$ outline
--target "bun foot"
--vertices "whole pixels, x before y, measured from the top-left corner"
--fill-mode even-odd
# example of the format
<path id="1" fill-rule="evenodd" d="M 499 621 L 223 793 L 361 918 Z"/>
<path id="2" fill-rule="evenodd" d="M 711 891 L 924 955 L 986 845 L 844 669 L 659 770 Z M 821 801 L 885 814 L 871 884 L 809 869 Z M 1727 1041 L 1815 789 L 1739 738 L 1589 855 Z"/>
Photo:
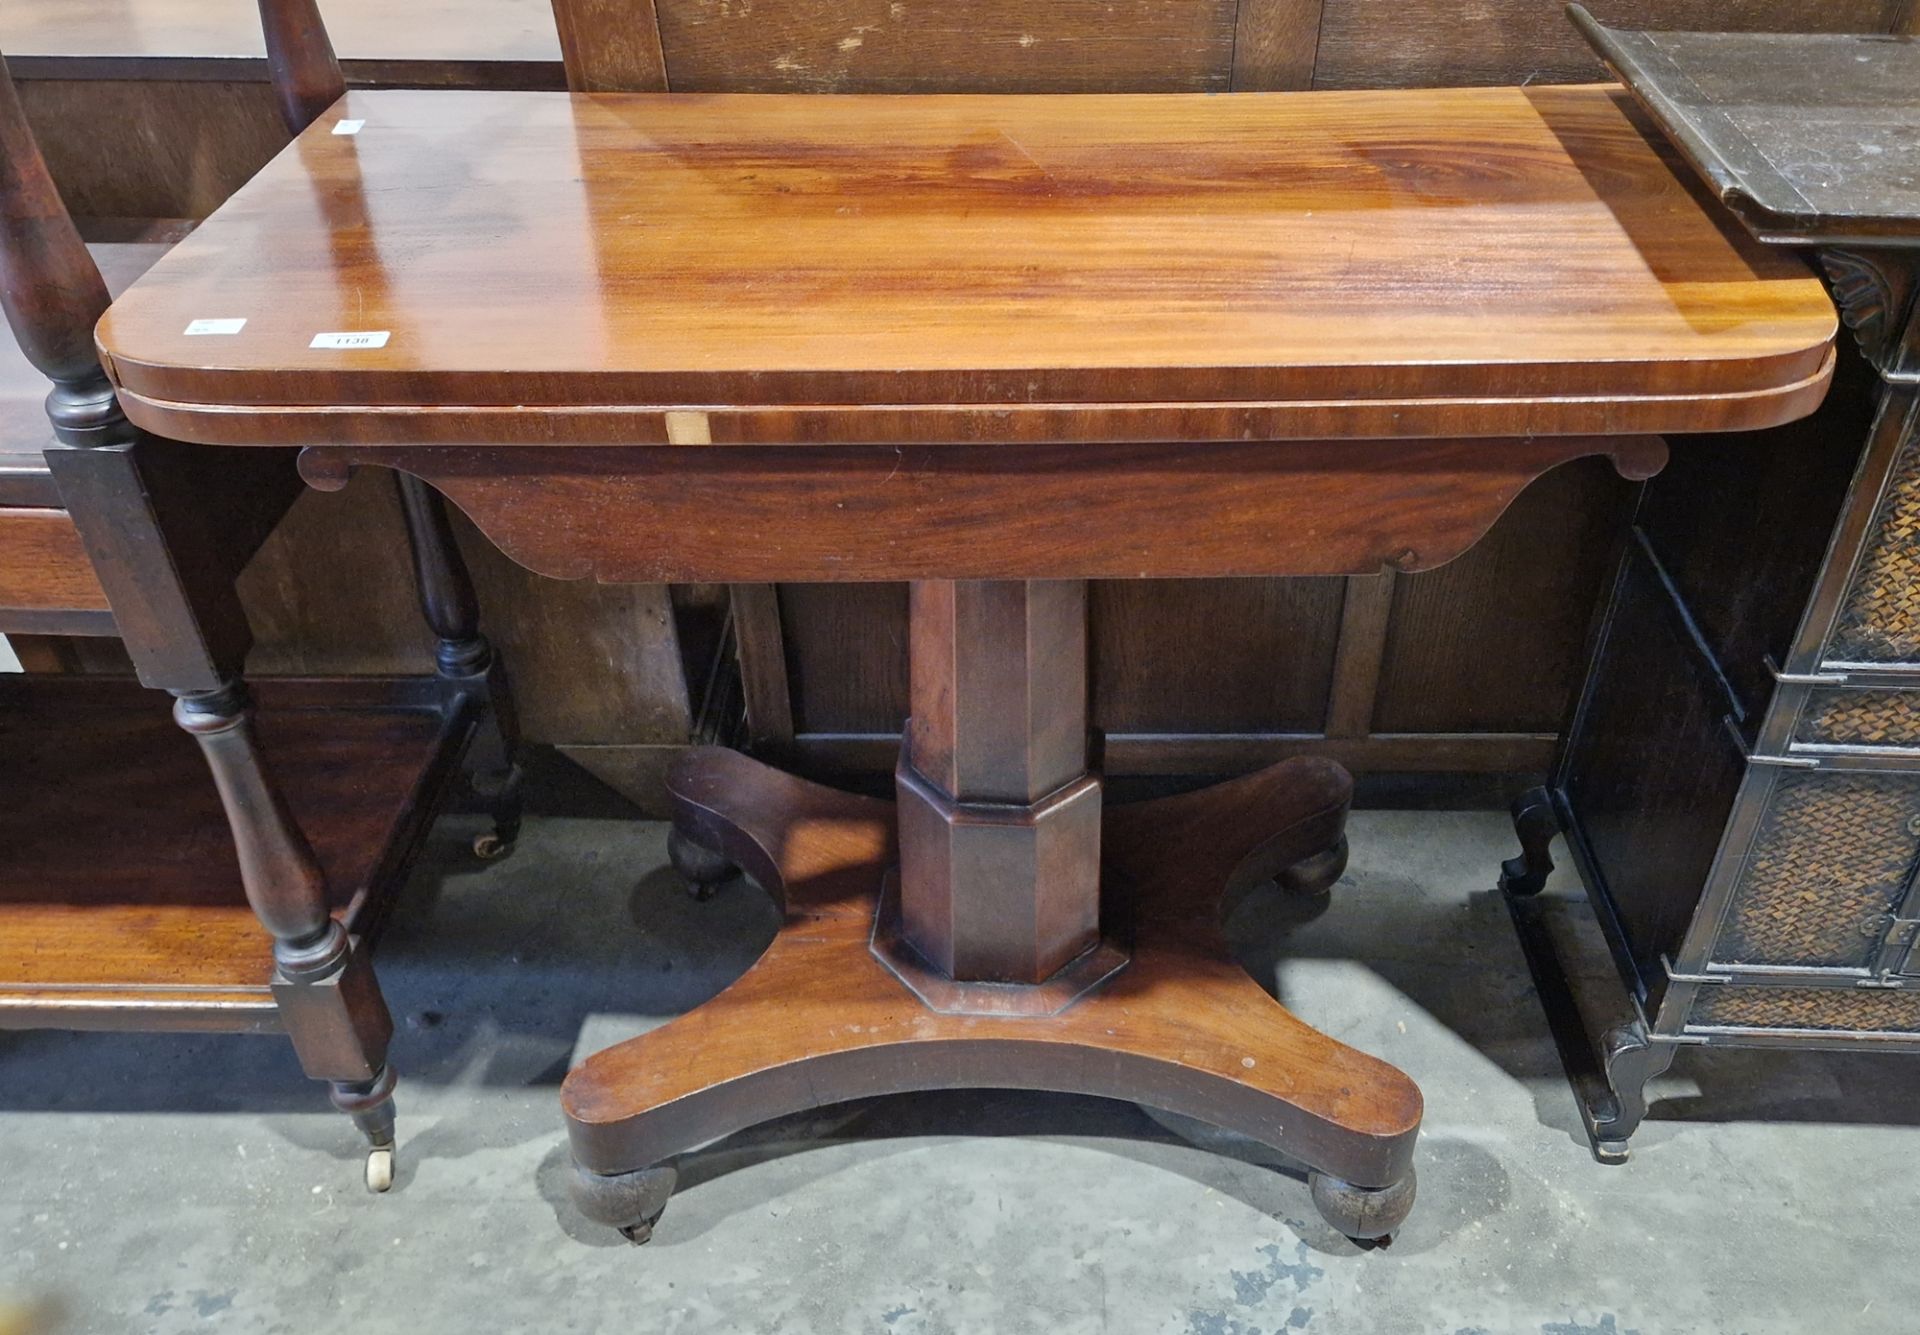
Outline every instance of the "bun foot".
<path id="1" fill-rule="evenodd" d="M 1347 837 L 1343 833 L 1334 844 L 1280 871 L 1275 878 L 1279 886 L 1288 896 L 1301 899 L 1322 899 L 1330 896 L 1332 888 L 1348 865 L 1349 849 Z"/>
<path id="2" fill-rule="evenodd" d="M 650 1240 L 655 1225 L 663 1213 L 676 1181 L 677 1171 L 670 1167 L 655 1167 L 617 1174 L 599 1174 L 576 1165 L 570 1193 L 577 1208 L 588 1218 L 617 1229 L 635 1245 L 643 1245 Z"/>
<path id="3" fill-rule="evenodd" d="M 719 852 L 696 842 L 676 826 L 668 834 L 668 852 L 670 861 L 685 883 L 690 895 L 699 902 L 711 899 L 719 887 L 739 874 L 739 868 Z"/>
<path id="4" fill-rule="evenodd" d="M 1386 1187 L 1375 1189 L 1363 1188 L 1317 1171 L 1310 1174 L 1309 1180 L 1313 1201 L 1320 1214 L 1330 1225 L 1362 1247 L 1384 1247 L 1411 1211 L 1416 1195 L 1416 1174 L 1410 1169 L 1405 1177 Z"/>

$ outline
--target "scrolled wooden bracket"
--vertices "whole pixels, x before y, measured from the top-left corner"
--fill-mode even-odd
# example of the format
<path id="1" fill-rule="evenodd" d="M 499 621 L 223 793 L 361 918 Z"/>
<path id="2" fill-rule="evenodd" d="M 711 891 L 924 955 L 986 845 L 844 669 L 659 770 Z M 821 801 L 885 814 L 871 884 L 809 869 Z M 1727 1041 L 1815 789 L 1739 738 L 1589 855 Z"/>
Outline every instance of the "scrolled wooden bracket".
<path id="1" fill-rule="evenodd" d="M 1609 453 L 1616 471 L 1621 477 L 1634 481 L 1646 481 L 1661 472 L 1669 462 L 1670 452 L 1664 437 L 1655 436 L 1633 436 L 1620 438 Z"/>
<path id="2" fill-rule="evenodd" d="M 309 446 L 301 449 L 297 459 L 297 467 L 301 477 L 311 489 L 326 492 L 334 492 L 344 489 L 352 477 L 355 465 L 344 451 L 327 447 Z"/>
<path id="3" fill-rule="evenodd" d="M 1888 380 L 1898 383 L 1920 383 L 1920 320 L 1916 320 L 1916 295 L 1920 292 L 1915 251 L 1900 249 L 1859 249 L 1825 248 L 1819 252 L 1820 263 L 1843 321 L 1853 333 L 1865 358 Z"/>

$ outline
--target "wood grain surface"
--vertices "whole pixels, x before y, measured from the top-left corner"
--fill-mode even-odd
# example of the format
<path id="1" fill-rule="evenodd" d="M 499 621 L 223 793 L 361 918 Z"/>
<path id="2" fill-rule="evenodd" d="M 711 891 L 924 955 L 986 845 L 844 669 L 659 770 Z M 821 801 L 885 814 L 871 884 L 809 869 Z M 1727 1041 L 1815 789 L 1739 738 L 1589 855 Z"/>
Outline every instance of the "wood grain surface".
<path id="1" fill-rule="evenodd" d="M 1668 453 L 1660 439 L 1547 436 L 1523 440 L 1342 441 L 1028 446 L 970 450 L 936 447 L 639 447 L 306 449 L 300 459 L 303 476 L 322 489 L 344 484 L 353 460 L 404 469 L 433 483 L 509 556 L 540 575 L 605 582 L 820 580 L 1116 578 L 1347 574 L 1421 570 L 1443 564 L 1473 545 L 1527 483 L 1557 465 L 1591 454 L 1611 454 L 1623 473 L 1642 478 L 1658 471 Z"/>
<path id="2" fill-rule="evenodd" d="M 60 509 L 0 507 L 0 609 L 110 611 L 107 599 L 71 518 Z"/>
<path id="3" fill-rule="evenodd" d="M 678 91 L 835 92 L 955 92 L 1226 91 L 1235 49 L 1236 0 L 1052 0 L 1044 5 L 1020 0 L 772 0 L 743 5 L 719 0 L 663 0 L 658 6 L 660 35 L 673 88 Z"/>
<path id="4" fill-rule="evenodd" d="M 363 428 L 392 441 L 441 438 L 462 405 L 513 406 L 519 427 L 488 426 L 510 439 L 578 439 L 578 423 L 526 424 L 542 408 L 744 405 L 983 405 L 1017 416 L 1030 404 L 1371 403 L 1396 399 L 1495 400 L 1471 434 L 1555 430 L 1550 403 L 1660 401 L 1644 430 L 1728 429 L 1806 411 L 1826 372 L 1835 316 L 1802 264 L 1731 236 L 1649 144 L 1617 90 L 1570 88 L 1233 97 L 799 99 L 470 93 L 354 93 L 119 301 L 99 330 L 119 385 L 174 412 L 129 403 L 143 425 L 205 439 L 190 406 L 372 405 L 403 409 Z M 246 331 L 228 340 L 182 337 L 200 316 L 246 316 Z M 311 349 L 316 333 L 387 331 L 383 348 Z M 1230 415 L 1188 423 L 1187 438 L 1248 428 Z M 681 422 L 689 441 L 723 438 L 704 420 Z M 335 115 L 366 119 L 358 136 L 331 135 Z"/>
<path id="5" fill-rule="evenodd" d="M 667 73 L 653 0 L 554 0 L 552 11 L 566 65 L 568 89 L 582 93 L 667 91 Z"/>

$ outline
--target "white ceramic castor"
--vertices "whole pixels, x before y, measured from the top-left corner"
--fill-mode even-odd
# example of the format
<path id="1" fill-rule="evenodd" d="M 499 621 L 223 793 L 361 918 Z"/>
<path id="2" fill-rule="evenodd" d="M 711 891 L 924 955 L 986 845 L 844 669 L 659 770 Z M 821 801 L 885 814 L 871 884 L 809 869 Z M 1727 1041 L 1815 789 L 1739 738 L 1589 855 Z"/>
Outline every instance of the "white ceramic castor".
<path id="1" fill-rule="evenodd" d="M 365 1166 L 365 1180 L 368 1190 L 375 1193 L 386 1193 L 392 1185 L 394 1173 L 394 1151 L 392 1147 L 378 1147 L 369 1151 Z"/>
<path id="2" fill-rule="evenodd" d="M 494 831 L 488 831 L 478 835 L 473 839 L 471 847 L 475 856 L 484 861 L 497 860 L 511 851 L 513 845 Z"/>

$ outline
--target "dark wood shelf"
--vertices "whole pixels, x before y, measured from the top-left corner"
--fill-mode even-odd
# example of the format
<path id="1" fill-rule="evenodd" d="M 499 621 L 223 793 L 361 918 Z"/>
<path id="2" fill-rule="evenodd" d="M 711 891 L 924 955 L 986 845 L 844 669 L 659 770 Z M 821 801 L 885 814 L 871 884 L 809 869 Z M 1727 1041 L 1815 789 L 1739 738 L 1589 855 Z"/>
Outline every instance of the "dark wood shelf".
<path id="1" fill-rule="evenodd" d="M 8 794 L 0 809 L 0 1026 L 125 1027 L 129 1013 L 138 1013 L 143 1027 L 261 1031 L 280 1027 L 270 982 L 272 940 L 246 903 L 228 824 L 195 740 L 173 725 L 167 697 L 124 680 L 25 676 L 0 679 L 0 751 L 8 768 Z M 254 686 L 259 741 L 332 886 L 335 915 L 355 934 L 373 938 L 472 730 L 478 710 L 431 678 L 261 681 Z"/>

